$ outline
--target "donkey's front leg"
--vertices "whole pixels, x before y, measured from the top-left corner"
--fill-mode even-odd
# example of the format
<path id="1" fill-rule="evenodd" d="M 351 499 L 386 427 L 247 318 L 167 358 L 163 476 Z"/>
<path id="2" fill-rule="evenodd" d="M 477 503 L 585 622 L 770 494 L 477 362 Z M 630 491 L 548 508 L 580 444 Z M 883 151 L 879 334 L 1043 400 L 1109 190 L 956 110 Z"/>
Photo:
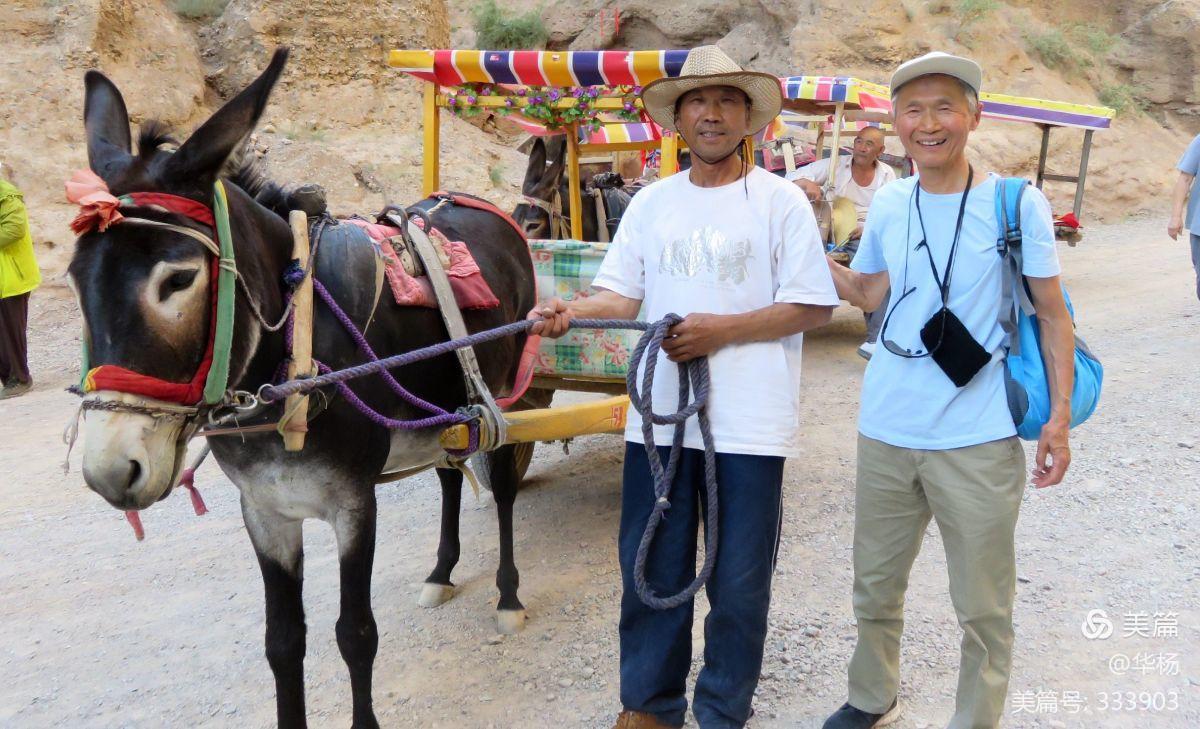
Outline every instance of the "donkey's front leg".
<path id="1" fill-rule="evenodd" d="M 451 572 L 459 560 L 460 550 L 459 527 L 463 473 L 455 468 L 440 468 L 436 470 L 441 484 L 442 496 L 440 534 L 435 568 L 426 579 L 418 602 L 420 606 L 428 608 L 436 607 L 448 601 L 453 595 L 454 587 L 451 581 Z"/>
<path id="2" fill-rule="evenodd" d="M 526 617 L 524 607 L 518 597 L 519 573 L 514 561 L 513 506 L 519 485 L 514 446 L 505 446 L 490 454 L 490 479 L 497 509 L 500 543 L 500 562 L 496 576 L 496 583 L 500 593 L 497 609 L 497 624 L 499 632 L 505 634 L 514 634 L 523 630 Z"/>
<path id="3" fill-rule="evenodd" d="M 371 582 L 376 530 L 376 502 L 373 484 L 366 484 L 357 497 L 353 507 L 339 509 L 334 516 L 333 525 L 338 544 L 340 568 L 341 610 L 336 626 L 336 634 L 340 651 L 349 669 L 353 699 L 353 729 L 379 729 L 372 705 L 372 671 L 378 645 L 378 633 L 371 606 Z"/>
<path id="4" fill-rule="evenodd" d="M 306 627 L 302 599 L 303 555 L 302 520 L 286 518 L 274 512 L 253 507 L 244 496 L 242 502 L 243 517 L 260 565 L 265 588 L 266 618 L 265 646 L 267 659 L 275 677 L 278 726 L 282 729 L 301 729 L 306 728 L 303 663 L 306 647 Z"/>

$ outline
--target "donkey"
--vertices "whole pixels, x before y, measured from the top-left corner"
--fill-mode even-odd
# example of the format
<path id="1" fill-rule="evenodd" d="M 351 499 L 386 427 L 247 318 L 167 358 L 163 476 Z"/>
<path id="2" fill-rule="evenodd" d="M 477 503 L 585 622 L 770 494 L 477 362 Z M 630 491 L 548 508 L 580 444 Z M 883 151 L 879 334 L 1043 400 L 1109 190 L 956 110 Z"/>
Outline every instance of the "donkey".
<path id="1" fill-rule="evenodd" d="M 282 727 L 306 726 L 303 672 L 306 628 L 301 593 L 303 571 L 302 526 L 306 519 L 321 519 L 333 526 L 339 553 L 341 592 L 336 641 L 350 672 L 354 727 L 377 727 L 371 696 L 372 667 L 379 640 L 369 595 L 376 536 L 376 484 L 391 474 L 429 467 L 440 455 L 437 427 L 414 431 L 390 431 L 363 416 L 346 399 L 322 390 L 313 395 L 328 406 L 310 421 L 304 450 L 286 453 L 274 432 L 210 439 L 213 456 L 240 491 L 243 519 L 263 575 L 266 606 L 266 657 L 275 677 L 278 724 Z M 111 365 L 160 382 L 188 383 L 201 368 L 215 309 L 211 298 L 218 266 L 191 231 L 216 237 L 212 229 L 166 207 L 122 206 L 127 221 L 79 236 L 68 273 L 81 308 L 92 366 Z M 212 206 L 214 185 L 256 125 L 289 55 L 279 48 L 264 73 L 220 109 L 173 152 L 162 149 L 157 125 L 144 126 L 134 155 L 126 105 L 117 87 L 98 71 L 86 73 L 84 117 L 89 165 L 115 195 L 152 191 Z M 83 475 L 88 486 L 119 510 L 142 510 L 167 496 L 179 477 L 188 439 L 207 414 L 204 404 L 192 415 L 128 388 L 86 393 L 80 433 L 84 440 Z M 231 389 L 251 392 L 269 382 L 288 353 L 284 333 L 263 326 L 285 312 L 286 290 L 281 278 L 293 253 L 289 223 L 252 197 L 271 198 L 272 189 L 247 191 L 225 178 L 238 277 L 229 380 Z M 399 306 L 388 296 L 376 298 L 373 250 L 333 237 L 317 250 L 314 272 L 361 331 L 371 319 L 367 340 L 376 353 L 395 354 L 447 340 L 448 334 L 438 311 Z M 468 329 L 475 332 L 518 320 L 536 304 L 529 249 L 510 223 L 486 211 L 425 201 L 418 205 L 451 240 L 465 240 L 500 306 L 463 312 Z M 513 552 L 512 510 L 519 479 L 512 446 L 489 453 L 487 474 L 497 504 L 500 538 L 498 622 L 501 632 L 519 631 L 524 619 Z M 437 468 L 443 500 L 437 563 L 426 582 L 422 603 L 438 604 L 451 596 L 450 574 L 459 557 L 458 524 L 463 475 L 455 469 Z M 394 376 L 414 394 L 451 412 L 468 402 L 458 362 L 452 354 L 395 371 Z M 313 357 L 335 369 L 362 362 L 355 344 L 328 309 L 316 303 Z M 476 347 L 480 368 L 489 387 L 500 396 L 514 379 L 524 336 Z M 354 393 L 377 411 L 397 420 L 421 415 L 374 377 L 354 382 Z M 280 420 L 283 407 L 275 404 L 239 423 L 244 426 Z"/>
<path id="2" fill-rule="evenodd" d="M 563 176 L 566 160 L 566 141 L 563 135 L 535 138 L 530 149 L 529 162 L 521 191 L 526 202 L 517 205 L 512 215 L 530 239 L 556 239 L 569 236 L 561 231 L 569 231 L 572 214 L 568 183 Z M 581 183 L 586 183 L 582 202 L 583 210 L 582 219 L 583 241 L 600 241 L 601 226 L 606 226 L 607 240 L 611 240 L 621 217 L 632 196 L 624 189 L 619 176 L 600 173 Z M 594 195 L 599 194 L 603 201 L 604 215 L 598 214 Z"/>

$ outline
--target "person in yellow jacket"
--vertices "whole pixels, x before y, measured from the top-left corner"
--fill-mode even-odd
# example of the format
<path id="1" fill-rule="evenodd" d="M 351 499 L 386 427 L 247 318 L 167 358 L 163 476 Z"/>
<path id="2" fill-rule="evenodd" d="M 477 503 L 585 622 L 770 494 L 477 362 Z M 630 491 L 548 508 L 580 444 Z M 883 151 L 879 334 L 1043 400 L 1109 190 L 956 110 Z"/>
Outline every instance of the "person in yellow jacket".
<path id="1" fill-rule="evenodd" d="M 32 388 L 32 378 L 29 371 L 27 357 L 27 329 L 29 293 L 42 282 L 35 256 L 22 193 L 12 184 L 0 175 L 0 381 L 4 385 L 0 392 L 0 401 L 23 394 Z"/>

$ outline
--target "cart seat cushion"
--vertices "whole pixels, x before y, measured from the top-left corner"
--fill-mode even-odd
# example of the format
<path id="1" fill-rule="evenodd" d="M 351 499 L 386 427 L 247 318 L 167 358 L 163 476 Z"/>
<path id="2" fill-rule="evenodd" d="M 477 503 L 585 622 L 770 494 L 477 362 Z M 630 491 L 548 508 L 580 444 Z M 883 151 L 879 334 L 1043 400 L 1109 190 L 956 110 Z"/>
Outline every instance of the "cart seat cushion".
<path id="1" fill-rule="evenodd" d="M 630 356 L 640 336 L 640 332 L 624 330 L 595 330 L 573 329 L 559 339 L 543 339 L 533 368 L 537 375 L 624 381 Z M 570 240 L 531 240 L 530 245 L 539 292 L 543 298 L 555 296 L 568 301 L 593 294 L 592 283 L 607 250 L 607 244 Z"/>

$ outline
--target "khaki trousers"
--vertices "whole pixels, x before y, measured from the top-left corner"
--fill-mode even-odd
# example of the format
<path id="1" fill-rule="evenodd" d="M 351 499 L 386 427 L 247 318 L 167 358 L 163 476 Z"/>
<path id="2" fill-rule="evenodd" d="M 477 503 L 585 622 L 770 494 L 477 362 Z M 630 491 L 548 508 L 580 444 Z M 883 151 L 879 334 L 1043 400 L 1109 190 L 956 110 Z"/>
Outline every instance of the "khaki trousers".
<path id="1" fill-rule="evenodd" d="M 951 597 L 963 633 L 955 714 L 948 729 L 989 729 L 998 726 L 1006 698 L 1013 640 L 1012 616 L 1016 579 L 1014 533 L 1025 482 L 1025 453 L 1016 437 L 955 449 L 936 451 L 899 448 L 859 435 L 857 467 L 853 604 L 858 626 L 858 640 L 849 668 L 849 703 L 868 713 L 885 713 L 897 695 L 899 686 L 899 652 L 903 621 L 904 598 L 910 572 L 931 517 L 936 519 L 945 549 Z"/>

